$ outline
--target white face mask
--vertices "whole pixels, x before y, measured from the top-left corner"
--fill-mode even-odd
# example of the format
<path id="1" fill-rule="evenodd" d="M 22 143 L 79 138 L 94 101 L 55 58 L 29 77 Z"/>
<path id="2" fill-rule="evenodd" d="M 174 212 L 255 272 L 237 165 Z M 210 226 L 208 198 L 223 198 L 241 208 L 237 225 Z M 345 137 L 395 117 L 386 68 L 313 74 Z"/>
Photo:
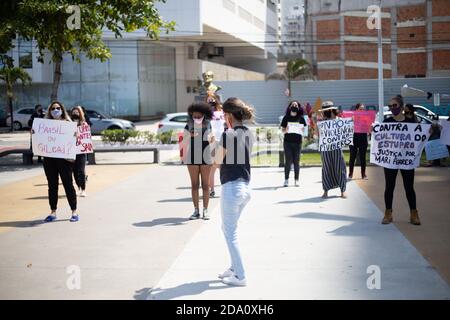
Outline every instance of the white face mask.
<path id="1" fill-rule="evenodd" d="M 196 118 L 194 118 L 194 123 L 198 125 L 201 125 L 203 123 L 204 117 L 198 119 Z"/>
<path id="2" fill-rule="evenodd" d="M 62 110 L 55 109 L 51 111 L 51 114 L 53 118 L 58 119 L 60 118 L 62 114 Z"/>

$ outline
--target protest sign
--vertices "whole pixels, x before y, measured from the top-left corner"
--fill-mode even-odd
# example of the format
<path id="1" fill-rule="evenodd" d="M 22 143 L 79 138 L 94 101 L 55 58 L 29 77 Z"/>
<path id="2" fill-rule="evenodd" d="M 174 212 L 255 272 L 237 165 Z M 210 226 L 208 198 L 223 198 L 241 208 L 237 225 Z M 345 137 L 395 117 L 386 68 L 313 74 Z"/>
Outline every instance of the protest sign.
<path id="1" fill-rule="evenodd" d="M 425 146 L 426 158 L 428 160 L 434 160 L 449 157 L 449 153 L 446 145 L 444 145 L 440 139 L 435 139 L 437 140 L 432 140 L 427 142 Z"/>
<path id="2" fill-rule="evenodd" d="M 370 110 L 366 111 L 344 111 L 343 113 L 343 117 L 346 118 L 353 118 L 354 122 L 354 132 L 357 133 L 369 133 L 372 125 L 375 120 L 376 115 L 376 111 Z"/>
<path id="3" fill-rule="evenodd" d="M 442 127 L 441 135 L 440 138 L 442 143 L 446 145 L 450 145 L 450 121 L 441 121 L 440 123 Z"/>
<path id="4" fill-rule="evenodd" d="M 342 119 L 328 120 L 324 121 L 320 121 L 317 125 L 319 129 L 319 151 L 334 151 L 332 150 L 340 149 L 345 146 L 353 143 L 354 126 L 353 119 L 349 118 L 344 118 Z"/>
<path id="5" fill-rule="evenodd" d="M 212 132 L 214 136 L 216 141 L 219 141 L 221 138 L 224 131 L 225 120 L 211 120 L 211 126 Z"/>
<path id="6" fill-rule="evenodd" d="M 424 146 L 430 135 L 430 124 L 402 123 L 395 123 L 377 123 L 373 124 L 371 143 L 370 158 L 370 162 L 383 167 L 393 169 L 404 169 L 408 170 L 416 168 L 420 165 L 420 159 Z"/>
<path id="7" fill-rule="evenodd" d="M 75 134 L 77 130 L 77 124 L 73 122 L 47 119 L 35 118 L 33 122 L 33 127 L 32 142 L 33 152 L 35 155 L 53 158 L 75 159 L 77 151 Z"/>
<path id="8" fill-rule="evenodd" d="M 90 126 L 86 123 L 83 124 L 79 126 L 78 127 L 78 136 L 76 140 L 77 152 L 77 154 L 80 154 L 93 153 L 93 146 L 91 132 Z"/>
<path id="9" fill-rule="evenodd" d="M 288 133 L 302 135 L 304 135 L 304 125 L 297 122 L 288 122 Z"/>

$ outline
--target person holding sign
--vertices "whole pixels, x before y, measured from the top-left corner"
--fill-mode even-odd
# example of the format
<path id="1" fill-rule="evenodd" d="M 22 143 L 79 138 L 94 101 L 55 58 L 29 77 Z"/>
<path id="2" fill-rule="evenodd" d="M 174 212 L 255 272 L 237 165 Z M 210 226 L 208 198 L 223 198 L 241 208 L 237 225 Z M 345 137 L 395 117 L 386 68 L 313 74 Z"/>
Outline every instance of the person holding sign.
<path id="1" fill-rule="evenodd" d="M 306 125 L 306 122 L 303 116 L 303 111 L 298 101 L 292 101 L 289 105 L 283 118 L 281 124 L 282 131 L 284 134 L 284 139 L 283 144 L 285 156 L 284 181 L 284 187 L 289 186 L 289 177 L 292 164 L 294 165 L 294 171 L 295 187 L 299 186 L 299 177 L 300 165 L 299 165 L 302 142 L 302 137 L 304 130 L 303 130 Z"/>
<path id="2" fill-rule="evenodd" d="M 72 178 L 73 166 L 73 160 L 71 160 L 60 158 L 47 157 L 44 157 L 43 165 L 48 183 L 48 191 L 49 203 L 51 211 L 51 214 L 45 218 L 44 222 L 51 222 L 57 219 L 56 214 L 58 199 L 58 193 L 59 177 L 61 177 L 67 199 L 72 211 L 71 222 L 75 222 L 79 221 L 79 217 L 77 213 L 77 198 Z M 46 119 L 61 121 L 67 121 L 72 122 L 62 103 L 55 101 L 49 105 Z M 75 144 L 76 130 L 73 134 L 74 144 Z M 36 134 L 35 129 L 33 129 L 31 134 Z M 51 130 L 46 130 L 50 132 Z"/>
<path id="3" fill-rule="evenodd" d="M 355 132 L 353 138 L 353 145 L 349 146 L 350 150 L 349 171 L 349 179 L 353 178 L 354 167 L 357 154 L 359 153 L 360 164 L 361 168 L 361 175 L 362 179 L 367 179 L 366 172 L 366 154 L 368 146 L 368 137 L 367 133 Z M 355 110 L 356 112 L 365 110 L 365 106 L 361 103 L 357 103 Z"/>
<path id="4" fill-rule="evenodd" d="M 416 194 L 414 188 L 414 183 L 415 169 L 400 169 L 403 180 L 403 184 L 410 209 L 410 222 L 414 225 L 419 225 L 421 224 L 416 206 Z M 384 168 L 385 182 L 385 190 L 384 194 L 385 206 L 385 213 L 381 224 L 390 224 L 393 220 L 393 215 L 392 206 L 397 174 L 398 174 L 399 169 Z M 415 123 L 415 118 L 411 117 L 407 117 L 403 114 L 404 106 L 403 97 L 399 95 L 392 98 L 389 105 L 389 109 L 392 113 L 393 116 L 384 120 L 384 123 Z"/>
<path id="5" fill-rule="evenodd" d="M 79 190 L 79 195 L 82 197 L 86 197 L 86 173 L 85 169 L 86 165 L 87 155 L 86 153 L 78 153 L 74 164 L 73 171 L 74 178 Z M 79 136 L 77 140 L 77 147 L 83 139 L 80 135 L 91 135 L 89 126 L 85 119 L 85 116 L 83 110 L 79 105 L 71 110 L 71 117 L 74 122 L 77 122 L 78 129 L 79 131 Z M 80 134 L 80 128 L 82 132 Z"/>
<path id="6" fill-rule="evenodd" d="M 322 198 L 328 198 L 328 191 L 335 188 L 340 188 L 342 199 L 347 197 L 345 193 L 346 189 L 347 176 L 346 171 L 346 165 L 341 148 L 336 148 L 332 150 L 321 150 L 320 152 L 322 163 L 322 184 L 324 192 Z M 326 101 L 322 103 L 322 109 L 317 110 L 322 114 L 322 121 L 333 120 L 337 119 L 338 109 L 332 101 Z"/>
<path id="7" fill-rule="evenodd" d="M 194 206 L 194 212 L 189 219 L 192 220 L 201 218 L 199 208 L 199 196 L 200 178 L 203 192 L 203 219 L 208 221 L 209 217 L 208 213 L 209 197 L 209 184 L 212 160 L 210 145 L 215 141 L 211 131 L 210 121 L 212 117 L 211 107 L 206 103 L 200 101 L 189 106 L 188 111 L 189 119 L 184 131 L 182 146 L 184 162 L 187 166 L 191 182 L 191 189 L 192 199 Z"/>
<path id="8" fill-rule="evenodd" d="M 226 126 L 224 115 L 224 113 L 222 109 L 222 105 L 220 101 L 220 97 L 213 92 L 208 92 L 207 99 L 206 97 L 206 102 L 211 106 L 212 112 L 211 126 L 215 139 L 215 143 L 219 143 Z M 216 164 L 212 164 L 209 183 L 210 187 L 210 197 L 215 197 L 215 173 L 218 167 Z M 213 152 L 215 148 L 213 145 L 211 148 L 212 152 L 212 156 L 214 156 Z"/>

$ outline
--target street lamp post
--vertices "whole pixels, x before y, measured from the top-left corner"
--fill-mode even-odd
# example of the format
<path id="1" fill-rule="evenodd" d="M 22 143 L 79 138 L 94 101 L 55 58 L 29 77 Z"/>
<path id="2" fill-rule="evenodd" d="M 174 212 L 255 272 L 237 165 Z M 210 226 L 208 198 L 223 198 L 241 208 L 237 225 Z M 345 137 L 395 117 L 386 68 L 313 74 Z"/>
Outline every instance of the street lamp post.
<path id="1" fill-rule="evenodd" d="M 377 18 L 378 44 L 378 122 L 383 122 L 384 118 L 384 93 L 383 72 L 383 62 L 382 39 L 382 19 L 381 14 L 382 16 L 381 5 L 382 1 L 379 0 L 379 13 Z"/>

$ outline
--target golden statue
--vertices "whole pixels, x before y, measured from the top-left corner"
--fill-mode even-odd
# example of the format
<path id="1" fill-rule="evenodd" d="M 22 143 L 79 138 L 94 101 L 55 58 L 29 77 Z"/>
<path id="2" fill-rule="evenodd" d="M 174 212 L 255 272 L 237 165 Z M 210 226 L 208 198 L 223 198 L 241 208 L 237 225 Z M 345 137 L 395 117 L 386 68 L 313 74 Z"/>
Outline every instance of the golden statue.
<path id="1" fill-rule="evenodd" d="M 203 84 L 201 92 L 201 94 L 205 95 L 209 92 L 215 93 L 217 91 L 221 90 L 221 87 L 213 83 L 214 73 L 211 71 L 207 71 L 202 74 L 203 82 Z"/>

